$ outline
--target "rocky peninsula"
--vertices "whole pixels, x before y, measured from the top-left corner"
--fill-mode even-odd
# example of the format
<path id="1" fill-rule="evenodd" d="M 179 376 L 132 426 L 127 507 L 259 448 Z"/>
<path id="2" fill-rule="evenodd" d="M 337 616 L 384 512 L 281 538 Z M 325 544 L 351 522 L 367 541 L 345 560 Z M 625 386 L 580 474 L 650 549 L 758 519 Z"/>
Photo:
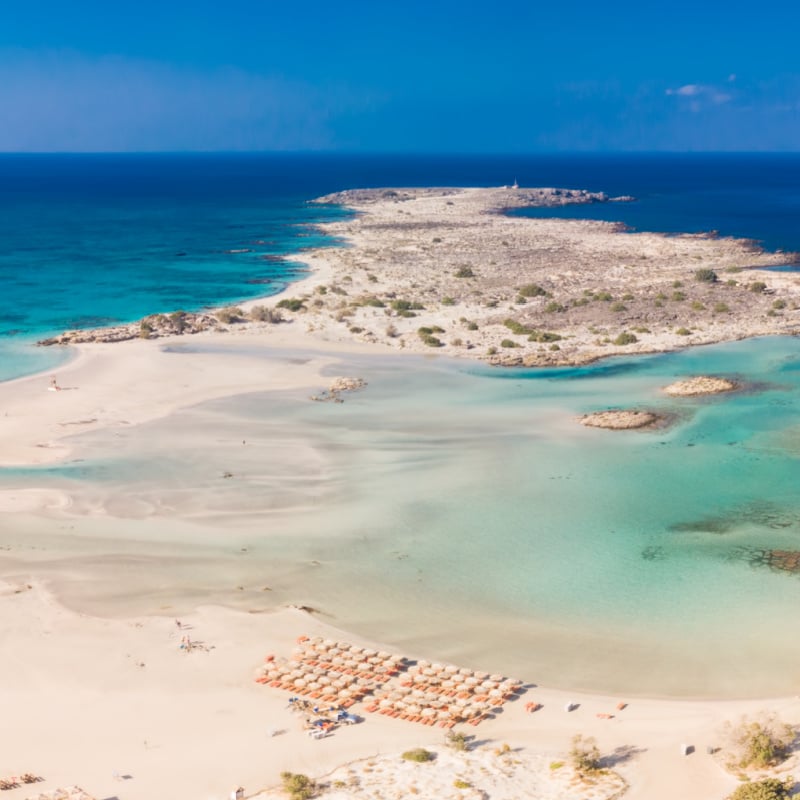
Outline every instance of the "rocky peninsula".
<path id="1" fill-rule="evenodd" d="M 342 204 L 355 211 L 352 217 L 320 226 L 345 244 L 303 253 L 312 276 L 278 297 L 206 313 L 155 315 L 130 325 L 92 331 L 72 331 L 41 343 L 48 344 L 161 337 L 211 331 L 262 330 L 279 322 L 294 322 L 315 338 L 329 342 L 361 341 L 399 350 L 474 358 L 501 365 L 560 365 L 586 363 L 610 355 L 668 351 L 694 345 L 772 334 L 796 334 L 800 328 L 800 276 L 767 268 L 797 261 L 797 254 L 766 253 L 751 241 L 705 235 L 668 235 L 628 232 L 619 224 L 587 220 L 535 219 L 501 213 L 519 207 L 609 202 L 607 195 L 579 190 L 503 188 L 350 190 L 320 198 L 315 202 Z"/>

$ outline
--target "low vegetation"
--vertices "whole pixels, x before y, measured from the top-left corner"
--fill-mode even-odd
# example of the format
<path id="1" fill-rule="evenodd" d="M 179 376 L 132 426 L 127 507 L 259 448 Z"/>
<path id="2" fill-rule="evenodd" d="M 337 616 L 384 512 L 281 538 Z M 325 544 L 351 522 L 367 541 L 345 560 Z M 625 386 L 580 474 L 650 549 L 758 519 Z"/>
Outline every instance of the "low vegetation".
<path id="1" fill-rule="evenodd" d="M 576 772 L 582 775 L 590 774 L 599 770 L 601 765 L 600 754 L 596 741 L 593 737 L 585 737 L 580 734 L 578 734 L 573 737 L 571 748 L 568 755 L 569 762 Z"/>
<path id="2" fill-rule="evenodd" d="M 783 722 L 775 714 L 766 714 L 752 720 L 744 717 L 737 723 L 729 723 L 723 731 L 727 742 L 727 764 L 732 769 L 761 769 L 779 764 L 787 758 L 796 734 L 791 726 Z"/>
<path id="3" fill-rule="evenodd" d="M 250 320 L 258 322 L 265 322 L 273 324 L 277 324 L 285 321 L 280 311 L 280 310 L 259 305 L 253 307 L 250 312 Z"/>
<path id="4" fill-rule="evenodd" d="M 402 753 L 402 758 L 405 760 L 420 763 L 430 762 L 436 758 L 434 753 L 423 748 L 416 748 Z"/>
<path id="5" fill-rule="evenodd" d="M 738 787 L 728 798 L 728 800 L 785 800 L 791 797 L 793 786 L 793 782 L 790 778 L 783 781 L 775 778 L 770 778 L 758 781 L 746 783 Z"/>
<path id="6" fill-rule="evenodd" d="M 277 307 L 286 309 L 293 312 L 297 312 L 306 309 L 303 300 L 299 298 L 285 298 L 277 303 Z"/>
<path id="7" fill-rule="evenodd" d="M 718 278 L 717 274 L 714 270 L 706 268 L 698 269 L 694 274 L 695 280 L 700 282 L 711 283 L 717 282 Z"/>
<path id="8" fill-rule="evenodd" d="M 447 734 L 445 739 L 447 746 L 457 751 L 462 752 L 469 750 L 469 739 L 465 733 L 451 730 Z"/>
<path id="9" fill-rule="evenodd" d="M 519 288 L 518 293 L 521 297 L 528 298 L 532 298 L 542 296 L 546 296 L 547 294 L 546 290 L 534 283 L 530 283 L 524 285 Z"/>
<path id="10" fill-rule="evenodd" d="M 314 781 L 306 775 L 288 772 L 282 772 L 281 777 L 283 790 L 289 794 L 291 800 L 308 800 L 316 795 L 318 787 Z"/>
<path id="11" fill-rule="evenodd" d="M 229 306 L 215 311 L 214 314 L 218 320 L 224 324 L 230 324 L 245 321 L 245 315 L 241 308 L 232 306 Z"/>
<path id="12" fill-rule="evenodd" d="M 613 344 L 620 346 L 624 346 L 632 344 L 638 342 L 638 339 L 635 334 L 628 332 L 622 332 L 613 340 Z"/>

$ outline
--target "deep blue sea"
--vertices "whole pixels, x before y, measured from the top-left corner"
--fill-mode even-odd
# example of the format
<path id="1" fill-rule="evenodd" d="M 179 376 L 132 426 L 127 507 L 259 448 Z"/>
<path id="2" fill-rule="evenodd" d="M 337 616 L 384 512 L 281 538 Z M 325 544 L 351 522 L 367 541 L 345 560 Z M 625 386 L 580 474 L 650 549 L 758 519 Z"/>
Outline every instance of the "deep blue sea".
<path id="1" fill-rule="evenodd" d="M 0 381 L 51 367 L 66 355 L 61 350 L 33 348 L 35 339 L 64 329 L 127 322 L 150 313 L 194 309 L 277 292 L 302 272 L 302 250 L 326 241 L 308 225 L 345 213 L 342 209 L 308 204 L 313 197 L 347 188 L 408 185 L 520 185 L 580 188 L 636 196 L 636 203 L 559 209 L 557 214 L 619 220 L 639 230 L 718 232 L 760 240 L 770 249 L 800 250 L 800 155 L 646 155 L 412 156 L 307 154 L 15 155 L 0 156 Z"/>

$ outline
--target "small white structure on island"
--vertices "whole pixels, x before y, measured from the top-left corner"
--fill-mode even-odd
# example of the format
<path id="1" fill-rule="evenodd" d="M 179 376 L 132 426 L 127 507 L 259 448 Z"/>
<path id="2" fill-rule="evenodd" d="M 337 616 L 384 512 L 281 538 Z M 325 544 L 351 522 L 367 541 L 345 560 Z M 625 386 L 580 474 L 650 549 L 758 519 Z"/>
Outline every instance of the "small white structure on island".
<path id="1" fill-rule="evenodd" d="M 230 800 L 243 800 L 244 796 L 244 791 L 243 787 L 238 787 L 231 791 Z"/>

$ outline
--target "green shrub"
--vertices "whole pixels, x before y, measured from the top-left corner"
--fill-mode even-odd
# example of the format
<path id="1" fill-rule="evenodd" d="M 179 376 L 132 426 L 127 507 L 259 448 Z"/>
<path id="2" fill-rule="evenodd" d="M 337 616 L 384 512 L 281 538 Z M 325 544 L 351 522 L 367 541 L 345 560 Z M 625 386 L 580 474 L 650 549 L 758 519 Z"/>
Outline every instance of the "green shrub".
<path id="1" fill-rule="evenodd" d="M 702 302 L 698 301 L 693 301 L 691 305 L 691 308 L 696 311 L 700 311 L 705 310 L 705 306 Z"/>
<path id="2" fill-rule="evenodd" d="M 473 321 L 469 321 L 466 326 L 467 330 L 473 331 L 478 330 L 478 324 Z"/>
<path id="3" fill-rule="evenodd" d="M 554 761 L 550 763 L 549 768 L 554 771 L 560 769 L 564 766 L 564 762 L 562 761 Z"/>
<path id="4" fill-rule="evenodd" d="M 419 335 L 421 339 L 424 344 L 430 347 L 442 347 L 443 343 L 440 339 L 430 334 L 420 332 Z"/>
<path id="5" fill-rule="evenodd" d="M 757 281 L 749 284 L 749 291 L 756 293 L 762 293 L 767 287 L 766 283 L 762 281 Z"/>
<path id="6" fill-rule="evenodd" d="M 715 304 L 713 309 L 714 313 L 729 313 L 730 309 L 727 304 L 723 302 L 719 302 Z"/>
<path id="7" fill-rule="evenodd" d="M 186 312 L 182 310 L 169 313 L 169 319 L 177 333 L 181 333 L 184 331 L 186 324 Z"/>
<path id="8" fill-rule="evenodd" d="M 289 793 L 292 800 L 307 800 L 314 797 L 317 792 L 317 787 L 314 781 L 306 775 L 287 772 L 282 772 L 281 777 L 283 788 L 285 792 Z"/>
<path id="9" fill-rule="evenodd" d="M 621 302 L 616 302 L 611 305 L 611 310 L 614 312 L 622 312 L 627 310 L 627 307 Z"/>
<path id="10" fill-rule="evenodd" d="M 466 266 L 462 266 L 454 273 L 455 277 L 460 278 L 471 278 L 475 277 L 475 274 L 471 267 Z"/>
<path id="11" fill-rule="evenodd" d="M 303 301 L 297 298 L 285 298 L 277 303 L 277 307 L 286 309 L 293 312 L 297 312 L 305 308 Z"/>
<path id="12" fill-rule="evenodd" d="M 518 295 L 515 299 L 514 303 L 519 304 L 526 304 L 527 302 L 526 298 L 522 295 Z"/>
<path id="13" fill-rule="evenodd" d="M 497 352 L 497 348 L 493 346 L 490 346 L 487 350 L 487 355 L 491 356 L 496 354 Z"/>
<path id="14" fill-rule="evenodd" d="M 715 283 L 718 279 L 717 273 L 713 270 L 708 268 L 699 269 L 693 273 L 696 281 L 708 283 Z"/>
<path id="15" fill-rule="evenodd" d="M 547 292 L 540 286 L 531 282 L 530 284 L 526 284 L 519 288 L 518 293 L 521 296 L 525 298 L 532 298 L 542 296 L 546 296 Z"/>
<path id="16" fill-rule="evenodd" d="M 556 333 L 541 331 L 533 331 L 528 337 L 528 341 L 543 343 L 556 342 L 562 340 L 563 337 Z"/>
<path id="17" fill-rule="evenodd" d="M 468 738 L 465 733 L 450 730 L 446 736 L 446 742 L 447 746 L 457 751 L 466 751 L 469 749 L 468 742 Z"/>
<path id="18" fill-rule="evenodd" d="M 444 329 L 438 326 L 423 326 L 417 329 L 420 335 L 428 335 L 436 333 L 445 333 Z"/>
<path id="19" fill-rule="evenodd" d="M 724 733 L 728 742 L 728 762 L 731 767 L 741 769 L 752 768 L 761 769 L 781 763 L 789 755 L 794 738 L 794 732 L 791 726 L 784 723 L 774 714 L 765 714 L 753 720 L 744 717 L 736 724 L 727 724 Z"/>
<path id="20" fill-rule="evenodd" d="M 781 310 L 786 308 L 786 301 L 782 299 L 776 299 L 772 304 L 772 308 L 777 310 Z"/>
<path id="21" fill-rule="evenodd" d="M 421 763 L 429 762 L 435 759 L 435 754 L 423 748 L 416 748 L 402 753 L 402 758 L 406 760 Z"/>
<path id="22" fill-rule="evenodd" d="M 691 330 L 686 328 L 687 327 L 680 327 L 674 332 L 678 335 L 685 336 L 687 336 L 691 334 Z"/>
<path id="23" fill-rule="evenodd" d="M 252 308 L 250 312 L 250 319 L 254 321 L 276 324 L 284 321 L 281 312 L 278 310 L 259 305 Z"/>
<path id="24" fill-rule="evenodd" d="M 679 288 L 683 286 L 683 282 L 679 280 L 675 280 L 672 284 L 673 288 Z"/>
<path id="25" fill-rule="evenodd" d="M 368 281 L 372 283 L 376 283 L 378 280 L 377 276 L 373 274 L 369 273 L 367 276 Z"/>
<path id="26" fill-rule="evenodd" d="M 742 271 L 742 267 L 736 266 L 732 266 L 725 268 L 725 272 L 728 273 L 738 273 Z"/>
<path id="27" fill-rule="evenodd" d="M 566 310 L 564 306 L 559 303 L 555 301 L 550 301 L 545 307 L 545 312 L 550 313 L 560 313 Z"/>
<path id="28" fill-rule="evenodd" d="M 774 778 L 769 778 L 759 781 L 746 783 L 738 787 L 728 798 L 728 800 L 784 800 L 790 798 L 793 787 L 793 781 L 788 778 L 784 781 Z"/>
<path id="29" fill-rule="evenodd" d="M 678 302 L 682 301 L 686 299 L 686 294 L 680 291 L 675 291 L 672 295 L 672 300 Z"/>
<path id="30" fill-rule="evenodd" d="M 583 774 L 595 772 L 600 769 L 600 754 L 597 746 L 596 741 L 593 737 L 584 737 L 579 733 L 572 739 L 572 746 L 569 752 L 569 759 L 570 763 L 577 773 Z"/>
<path id="31" fill-rule="evenodd" d="M 612 343 L 618 346 L 623 346 L 635 343 L 639 340 L 638 339 L 635 334 L 628 332 L 621 332 Z"/>
<path id="32" fill-rule="evenodd" d="M 534 329 L 524 325 L 517 321 L 509 318 L 505 320 L 503 324 L 513 333 L 517 335 L 526 335 L 534 333 Z"/>
<path id="33" fill-rule="evenodd" d="M 419 302 L 402 299 L 396 299 L 391 302 L 391 308 L 396 311 L 400 312 L 405 311 L 424 310 L 424 306 Z"/>
<path id="34" fill-rule="evenodd" d="M 455 306 L 455 299 L 449 296 L 446 296 L 441 299 L 441 304 L 445 306 Z"/>
<path id="35" fill-rule="evenodd" d="M 218 320 L 224 324 L 229 324 L 244 321 L 244 314 L 242 310 L 237 307 L 230 306 L 217 310 L 214 314 Z"/>
<path id="36" fill-rule="evenodd" d="M 472 785 L 468 782 L 461 779 L 455 779 L 453 784 L 455 788 L 460 789 L 469 789 Z"/>
<path id="37" fill-rule="evenodd" d="M 514 348 L 519 347 L 519 344 L 512 340 L 508 339 L 503 339 L 500 344 L 501 347 L 506 348 Z"/>

